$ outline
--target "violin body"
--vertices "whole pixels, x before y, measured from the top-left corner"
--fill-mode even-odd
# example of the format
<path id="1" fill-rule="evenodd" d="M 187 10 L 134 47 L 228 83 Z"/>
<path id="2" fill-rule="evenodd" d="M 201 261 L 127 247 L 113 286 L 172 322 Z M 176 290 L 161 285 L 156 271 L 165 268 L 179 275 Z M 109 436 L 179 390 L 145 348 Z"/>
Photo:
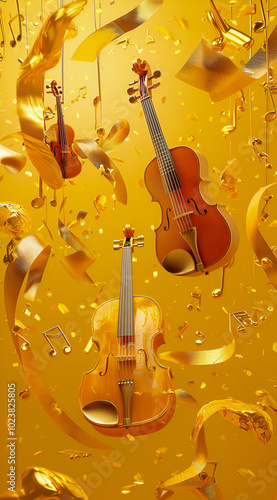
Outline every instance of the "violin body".
<path id="1" fill-rule="evenodd" d="M 164 324 L 158 304 L 152 299 L 142 296 L 134 296 L 133 300 L 134 316 L 134 335 L 125 338 L 123 344 L 119 340 L 117 334 L 119 306 L 119 299 L 112 299 L 99 306 L 95 313 L 92 321 L 93 333 L 92 340 L 99 349 L 99 358 L 95 367 L 90 371 L 84 374 L 79 392 L 79 404 L 84 415 L 97 431 L 103 434 L 111 436 L 141 435 L 156 431 L 165 426 L 172 417 L 175 407 L 175 394 L 172 389 L 171 382 L 172 375 L 170 369 L 160 364 L 156 357 L 156 351 L 160 345 L 164 343 L 163 331 Z M 127 384 L 125 394 L 120 385 L 120 381 L 126 383 L 133 378 L 132 396 L 128 395 L 128 389 Z"/>
<path id="2" fill-rule="evenodd" d="M 198 275 L 212 271 L 227 264 L 233 256 L 238 246 L 239 236 L 237 226 L 223 204 L 214 204 L 208 190 L 208 185 L 211 181 L 208 177 L 208 164 L 204 155 L 185 146 L 179 146 L 169 150 L 180 181 L 183 198 L 190 217 L 191 225 L 196 228 L 197 242 L 197 249 L 200 255 L 203 265 L 202 269 L 195 268 L 195 261 L 193 249 L 193 245 L 189 244 L 180 233 L 180 228 L 177 224 L 177 220 L 174 216 L 174 210 L 169 195 L 165 192 L 156 157 L 149 163 L 145 172 L 145 184 L 152 197 L 152 201 L 157 201 L 160 205 L 162 213 L 161 225 L 156 230 L 156 251 L 159 262 L 170 272 L 177 275 Z"/>
<path id="3" fill-rule="evenodd" d="M 66 136 L 64 145 L 62 145 L 62 141 L 60 139 L 60 129 L 58 123 L 52 125 L 49 129 L 55 131 L 57 139 L 57 141 L 51 141 L 50 146 L 51 151 L 53 154 L 61 169 L 63 178 L 72 178 L 77 176 L 81 172 L 82 166 L 80 161 L 77 156 L 72 149 L 72 145 L 74 138 L 74 131 L 71 126 L 64 124 L 63 127 Z"/>

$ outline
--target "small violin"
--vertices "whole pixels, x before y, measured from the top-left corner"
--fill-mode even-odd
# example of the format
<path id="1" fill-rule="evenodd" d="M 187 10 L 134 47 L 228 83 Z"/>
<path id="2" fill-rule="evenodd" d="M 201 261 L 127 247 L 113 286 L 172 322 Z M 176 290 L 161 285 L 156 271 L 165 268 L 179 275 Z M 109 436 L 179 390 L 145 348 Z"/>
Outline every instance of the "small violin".
<path id="1" fill-rule="evenodd" d="M 57 83 L 54 79 L 51 83 L 51 90 L 47 93 L 52 93 L 56 97 L 57 117 L 57 123 L 51 126 L 49 129 L 55 131 L 56 139 L 51 141 L 50 146 L 51 151 L 60 167 L 63 178 L 72 178 L 77 176 L 81 172 L 82 166 L 80 161 L 72 149 L 71 145 L 72 145 L 75 135 L 72 127 L 64 124 L 64 120 L 60 98 L 60 92 Z M 46 88 L 50 88 L 48 85 Z"/>
<path id="2" fill-rule="evenodd" d="M 127 92 L 131 96 L 129 100 L 132 104 L 140 98 L 155 151 L 156 156 L 148 165 L 145 172 L 145 184 L 151 195 L 153 200 L 159 202 L 162 213 L 162 222 L 156 230 L 156 252 L 159 261 L 166 270 L 172 274 L 194 276 L 207 273 L 225 265 L 231 260 L 238 246 L 239 236 L 236 224 L 224 206 L 213 203 L 208 191 L 209 178 L 207 161 L 203 154 L 185 146 L 180 146 L 169 149 L 167 145 L 152 102 L 152 90 L 159 86 L 159 82 L 153 83 L 153 79 L 161 77 L 161 72 L 157 69 L 153 74 L 147 62 L 137 59 L 133 64 L 133 70 L 139 77 L 139 88 L 130 87 Z M 140 96 L 132 95 L 139 90 Z"/>
<path id="3" fill-rule="evenodd" d="M 134 229 L 126 225 L 124 232 L 124 240 L 115 240 L 114 249 L 123 249 L 121 278 L 120 297 L 101 304 L 95 312 L 92 322 L 93 334 L 90 343 L 96 345 L 100 353 L 98 362 L 92 370 L 84 374 L 79 392 L 79 403 L 83 414 L 96 430 L 103 434 L 111 436 L 142 435 L 159 430 L 168 423 L 174 412 L 176 399 L 171 382 L 172 377 L 170 369 L 160 364 L 156 357 L 156 351 L 160 345 L 164 343 L 164 323 L 159 306 L 153 299 L 143 296 L 133 296 L 132 273 L 132 253 L 135 246 L 143 246 L 143 237 L 134 238 Z"/>

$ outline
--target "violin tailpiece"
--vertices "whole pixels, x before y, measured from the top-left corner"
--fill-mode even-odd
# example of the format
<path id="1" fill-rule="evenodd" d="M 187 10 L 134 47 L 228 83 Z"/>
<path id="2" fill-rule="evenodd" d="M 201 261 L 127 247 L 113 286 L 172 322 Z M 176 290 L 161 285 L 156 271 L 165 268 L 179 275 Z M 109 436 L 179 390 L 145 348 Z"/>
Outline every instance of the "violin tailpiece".
<path id="1" fill-rule="evenodd" d="M 126 428 L 132 425 L 130 414 L 130 409 L 131 397 L 132 395 L 134 382 L 132 378 L 128 380 L 119 380 L 118 383 L 122 395 L 124 406 L 124 413 L 123 424 Z"/>
<path id="2" fill-rule="evenodd" d="M 195 259 L 196 265 L 196 271 L 200 271 L 204 269 L 204 265 L 200 256 L 197 243 L 197 232 L 196 227 L 193 227 L 186 230 L 180 232 L 181 235 L 186 242 L 188 244 L 192 251 Z"/>

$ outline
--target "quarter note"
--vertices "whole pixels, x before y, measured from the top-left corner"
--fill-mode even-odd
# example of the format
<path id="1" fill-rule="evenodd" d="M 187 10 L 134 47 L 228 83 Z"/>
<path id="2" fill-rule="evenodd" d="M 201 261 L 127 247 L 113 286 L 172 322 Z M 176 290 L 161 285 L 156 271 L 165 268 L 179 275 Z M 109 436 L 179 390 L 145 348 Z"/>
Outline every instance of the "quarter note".
<path id="1" fill-rule="evenodd" d="M 198 301 L 198 305 L 196 307 L 197 310 L 200 311 L 201 311 L 201 294 L 199 293 L 193 293 L 195 292 L 191 293 L 191 297 L 197 299 Z M 192 302 L 187 306 L 188 310 L 192 310 L 193 308 L 193 304 Z"/>
<path id="2" fill-rule="evenodd" d="M 216 298 L 221 296 L 223 294 L 224 286 L 225 274 L 225 270 L 232 266 L 233 262 L 234 262 L 234 258 L 232 258 L 224 267 L 223 265 L 222 272 L 221 287 L 216 289 L 212 291 L 212 297 Z"/>
<path id="3" fill-rule="evenodd" d="M 57 205 L 56 192 L 56 191 L 54 188 L 53 198 L 50 202 L 50 205 L 54 207 L 58 206 Z"/>
<path id="4" fill-rule="evenodd" d="M 22 21 L 24 21 L 24 17 L 21 13 L 20 15 L 19 2 L 20 1 L 16 0 L 17 8 L 17 12 L 18 12 L 9 22 L 9 27 L 11 31 L 12 37 L 13 38 L 10 42 L 11 47 L 15 47 L 17 42 L 20 42 L 22 39 Z M 15 38 L 13 30 L 11 25 L 12 23 L 16 18 L 18 18 L 19 26 L 19 33 L 16 39 Z"/>
<path id="5" fill-rule="evenodd" d="M 252 146 L 254 150 L 254 151 L 258 158 L 261 163 L 262 160 L 260 159 L 264 158 L 268 158 L 268 154 L 264 152 L 259 153 L 257 149 L 256 145 L 262 145 L 262 141 L 259 139 L 254 139 L 252 142 Z"/>
<path id="6" fill-rule="evenodd" d="M 255 33 L 259 33 L 263 32 L 266 28 L 266 20 L 264 8 L 263 4 L 263 0 L 260 0 L 260 4 L 263 21 L 258 21 L 253 24 L 252 28 Z"/>
<path id="7" fill-rule="evenodd" d="M 39 197 L 36 198 L 32 200 L 31 205 L 34 208 L 40 208 L 43 206 L 45 201 L 46 195 L 43 195 L 43 182 L 41 176 L 39 179 Z"/>
<path id="8" fill-rule="evenodd" d="M 50 344 L 51 348 L 48 353 L 50 357 L 55 357 L 57 353 L 50 339 L 56 339 L 60 337 L 63 337 L 66 344 L 63 348 L 63 353 L 66 354 L 70 354 L 71 350 L 71 346 L 61 328 L 58 325 L 45 331 L 43 334 L 49 344 Z M 57 329 L 58 329 L 58 333 L 50 333 L 52 332 Z"/>
<path id="9" fill-rule="evenodd" d="M 271 99 L 274 110 L 267 113 L 266 113 L 265 117 L 265 121 L 267 122 L 275 120 L 277 115 L 275 102 L 272 94 L 274 89 L 272 88 L 268 88 L 270 97 Z"/>

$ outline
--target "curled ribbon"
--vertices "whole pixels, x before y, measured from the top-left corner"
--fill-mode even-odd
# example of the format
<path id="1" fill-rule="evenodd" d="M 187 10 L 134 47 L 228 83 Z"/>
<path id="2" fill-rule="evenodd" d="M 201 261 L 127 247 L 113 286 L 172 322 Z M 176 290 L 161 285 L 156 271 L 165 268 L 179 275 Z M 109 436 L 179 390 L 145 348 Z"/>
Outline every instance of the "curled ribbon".
<path id="1" fill-rule="evenodd" d="M 27 159 L 25 156 L 19 153 L 13 151 L 1 145 L 0 146 L 0 164 L 11 174 L 16 174 L 21 171 L 24 167 L 26 163 Z"/>
<path id="2" fill-rule="evenodd" d="M 261 214 L 260 209 L 260 205 L 262 200 L 264 201 L 266 196 L 268 195 L 268 191 L 277 185 L 276 183 L 271 184 L 271 185 L 261 188 L 253 197 L 248 207 L 246 218 L 246 226 L 247 236 L 252 247 L 256 255 L 260 262 L 267 262 L 267 265 L 262 266 L 273 286 L 277 289 L 277 259 L 270 247 L 265 240 L 260 231 L 259 226 L 260 218 Z"/>
<path id="3" fill-rule="evenodd" d="M 58 230 L 60 235 L 68 246 L 72 247 L 76 252 L 60 259 L 60 261 L 70 275 L 76 280 L 78 280 L 84 283 L 90 284 L 94 283 L 93 281 L 86 272 L 86 270 L 91 264 L 95 262 L 96 256 L 88 250 L 84 244 L 71 232 L 69 228 L 65 226 L 59 218 L 58 223 Z M 59 212 L 60 214 L 63 209 L 66 202 L 66 197 L 61 204 Z M 81 216 L 79 212 L 79 219 L 84 217 L 84 213 L 81 212 Z M 76 225 L 75 221 L 70 225 Z"/>
<path id="4" fill-rule="evenodd" d="M 46 20 L 41 29 L 29 54 L 20 67 L 17 82 L 17 110 L 20 122 L 22 134 L 27 153 L 31 161 L 38 171 L 40 176 L 48 186 L 54 189 L 58 189 L 62 187 L 63 183 L 63 179 L 60 168 L 50 150 L 43 141 L 44 137 L 43 101 L 44 89 L 44 76 L 46 71 L 54 67 L 59 61 L 65 36 L 72 25 L 72 21 L 75 16 L 79 14 L 86 4 L 88 0 L 77 0 L 60 8 L 53 12 Z"/>
<path id="5" fill-rule="evenodd" d="M 192 434 L 192 439 L 196 440 L 204 422 L 215 413 L 219 413 L 224 418 L 228 420 L 237 427 L 246 431 L 253 430 L 255 436 L 262 444 L 266 444 L 271 439 L 273 432 L 273 428 L 272 421 L 269 415 L 258 406 L 244 403 L 244 402 L 232 399 L 224 399 L 222 400 L 218 400 L 212 401 L 202 407 L 198 413 L 195 425 Z"/>
<path id="6" fill-rule="evenodd" d="M 4 282 L 4 289 L 5 305 L 8 324 L 17 353 L 22 364 L 23 370 L 26 380 L 27 386 L 30 387 L 35 397 L 46 413 L 61 430 L 77 441 L 85 445 L 93 448 L 110 449 L 110 447 L 93 438 L 81 428 L 60 408 L 50 392 L 43 379 L 37 366 L 30 343 L 21 335 L 22 329 L 22 325 L 15 325 L 15 314 L 18 297 L 25 278 L 27 276 L 27 283 L 25 288 L 24 297 L 28 300 L 34 300 L 48 260 L 50 255 L 51 249 L 50 245 L 40 236 L 36 234 L 25 237 L 18 245 L 16 249 L 16 257 L 14 262 L 8 264 L 6 271 Z"/>
<path id="7" fill-rule="evenodd" d="M 266 52 L 262 46 L 241 70 L 227 57 L 223 53 L 214 51 L 209 44 L 204 40 L 202 40 L 183 67 L 175 76 L 186 83 L 209 93 L 211 98 L 214 102 L 222 100 L 232 95 L 236 92 L 252 83 L 266 73 L 267 69 L 267 64 L 271 65 L 275 60 L 277 56 L 277 25 L 272 32 L 268 39 L 268 62 Z"/>
<path id="8" fill-rule="evenodd" d="M 182 486 L 204 500 L 205 499 L 222 500 L 221 492 L 218 486 L 216 485 L 214 476 L 215 468 L 212 475 L 210 475 L 204 470 L 209 463 L 207 459 L 207 450 L 204 431 L 204 427 L 202 427 L 197 438 L 197 443 L 195 456 L 190 466 L 182 472 L 174 475 L 169 479 L 160 483 L 156 491 L 156 496 L 161 499 L 165 500 L 174 494 L 174 491 L 170 488 L 177 486 Z M 200 408 L 200 405 L 191 395 L 180 389 L 175 391 L 177 404 L 186 405 L 192 405 Z"/>
<path id="9" fill-rule="evenodd" d="M 157 10 L 162 4 L 164 0 L 143 0 L 139 5 L 126 14 L 97 30 L 86 38 L 77 48 L 72 57 L 73 60 L 82 61 L 93 62 L 96 58 L 99 52 L 114 40 L 123 34 L 136 28 L 149 19 Z"/>

